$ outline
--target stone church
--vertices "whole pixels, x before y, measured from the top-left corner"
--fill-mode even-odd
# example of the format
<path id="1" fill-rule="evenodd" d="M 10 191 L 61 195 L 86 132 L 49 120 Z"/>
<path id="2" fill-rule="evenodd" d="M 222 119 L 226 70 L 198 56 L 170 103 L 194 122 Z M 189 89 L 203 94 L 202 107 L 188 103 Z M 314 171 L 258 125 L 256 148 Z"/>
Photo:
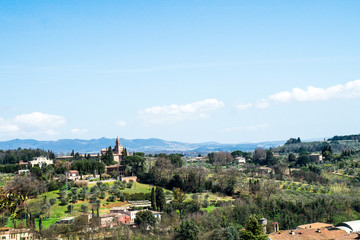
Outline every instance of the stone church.
<path id="1" fill-rule="evenodd" d="M 123 160 L 125 151 L 123 146 L 120 143 L 120 141 L 118 137 L 117 137 L 115 146 L 113 150 L 114 161 L 115 161 L 119 163 Z M 105 149 L 101 149 L 101 155 L 104 155 L 106 153 L 107 149 L 103 148 Z M 128 153 L 127 151 L 125 156 L 129 154 Z"/>

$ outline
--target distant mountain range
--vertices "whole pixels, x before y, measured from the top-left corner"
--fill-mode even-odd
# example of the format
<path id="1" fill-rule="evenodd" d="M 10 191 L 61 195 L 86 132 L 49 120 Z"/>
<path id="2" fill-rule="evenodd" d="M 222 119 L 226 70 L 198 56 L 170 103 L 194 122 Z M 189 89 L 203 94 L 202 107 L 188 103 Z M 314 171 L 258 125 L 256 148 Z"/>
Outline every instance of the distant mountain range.
<path id="1" fill-rule="evenodd" d="M 168 141 L 154 138 L 146 139 L 137 139 L 129 140 L 120 138 L 120 143 L 130 151 L 138 151 L 148 153 L 161 153 L 159 152 L 169 153 L 174 152 L 187 154 L 204 153 L 215 151 L 232 151 L 236 150 L 251 151 L 258 147 L 268 148 L 278 146 L 284 144 L 286 141 L 274 141 L 254 143 L 227 144 L 223 144 L 215 142 L 195 143 L 188 143 L 173 141 Z M 99 139 L 84 140 L 78 139 L 62 139 L 55 141 L 41 141 L 30 139 L 17 139 L 6 141 L 0 141 L 0 149 L 4 150 L 22 148 L 26 148 L 50 150 L 58 154 L 68 154 L 73 150 L 80 153 L 99 153 L 100 149 L 115 145 L 115 138 L 101 138 Z"/>

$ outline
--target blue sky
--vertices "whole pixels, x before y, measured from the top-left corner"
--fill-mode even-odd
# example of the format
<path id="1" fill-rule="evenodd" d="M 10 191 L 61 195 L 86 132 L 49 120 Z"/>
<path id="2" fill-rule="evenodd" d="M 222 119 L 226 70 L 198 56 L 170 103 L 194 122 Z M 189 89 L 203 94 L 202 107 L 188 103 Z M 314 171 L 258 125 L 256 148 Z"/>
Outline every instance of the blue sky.
<path id="1" fill-rule="evenodd" d="M 66 1 L 1 1 L 0 6 L 0 78 L 2 90 L 0 96 L 0 140 L 33 138 L 43 140 L 67 138 L 80 138 L 85 139 L 117 136 L 129 139 L 151 137 L 191 142 L 216 141 L 226 143 L 251 142 L 286 139 L 299 136 L 303 139 L 329 137 L 335 135 L 359 133 L 360 65 L 360 29 L 359 1 Z"/>

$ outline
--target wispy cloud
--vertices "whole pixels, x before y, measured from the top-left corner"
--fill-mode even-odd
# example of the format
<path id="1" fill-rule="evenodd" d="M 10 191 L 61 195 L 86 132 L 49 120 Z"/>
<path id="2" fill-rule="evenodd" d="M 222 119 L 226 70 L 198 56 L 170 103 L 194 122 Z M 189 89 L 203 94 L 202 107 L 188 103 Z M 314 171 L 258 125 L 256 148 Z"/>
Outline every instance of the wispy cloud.
<path id="1" fill-rule="evenodd" d="M 205 118 L 209 116 L 208 113 L 212 111 L 218 110 L 224 106 L 223 102 L 216 99 L 207 99 L 195 102 L 187 104 L 181 105 L 174 104 L 165 106 L 156 106 L 144 109 L 139 112 L 140 117 L 144 120 L 145 123 L 149 124 L 153 124 L 172 123 L 186 120 L 190 119 L 194 119 Z"/>
<path id="2" fill-rule="evenodd" d="M 236 108 L 240 110 L 247 110 L 253 107 L 253 104 L 251 103 L 240 103 L 236 105 Z"/>
<path id="3" fill-rule="evenodd" d="M 88 129 L 80 129 L 74 128 L 76 129 L 71 129 L 71 133 L 76 134 L 84 134 L 88 132 Z"/>
<path id="4" fill-rule="evenodd" d="M 127 125 L 126 121 L 121 120 L 119 121 L 118 121 L 114 124 L 117 126 L 121 127 L 125 127 Z"/>
<path id="5" fill-rule="evenodd" d="M 248 132 L 257 131 L 269 128 L 271 126 L 268 124 L 256 124 L 258 125 L 241 126 L 227 128 L 223 129 L 223 131 L 228 132 Z"/>
<path id="6" fill-rule="evenodd" d="M 324 101 L 332 99 L 347 99 L 356 98 L 360 97 L 360 80 L 354 80 L 356 81 L 351 81 L 345 84 L 339 84 L 331 86 L 327 88 L 321 88 L 309 86 L 305 89 L 295 88 L 289 91 L 284 91 L 273 94 L 268 97 L 269 98 L 259 100 L 255 103 L 242 103 L 237 105 L 237 109 L 242 110 L 247 110 L 254 107 L 257 108 L 264 108 L 268 107 L 272 104 L 277 103 L 300 102 L 320 101 Z"/>

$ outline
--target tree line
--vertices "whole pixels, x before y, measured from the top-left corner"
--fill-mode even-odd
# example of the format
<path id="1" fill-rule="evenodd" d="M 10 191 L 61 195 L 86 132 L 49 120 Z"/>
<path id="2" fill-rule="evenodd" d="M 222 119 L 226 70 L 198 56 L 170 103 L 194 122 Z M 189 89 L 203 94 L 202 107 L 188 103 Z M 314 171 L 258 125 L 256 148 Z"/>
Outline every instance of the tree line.
<path id="1" fill-rule="evenodd" d="M 9 150 L 3 151 L 5 150 L 0 150 L 0 164 L 16 164 L 20 162 L 21 161 L 28 162 L 32 160 L 36 157 L 44 156 L 50 159 L 55 159 L 55 154 L 51 151 L 49 150 L 47 151 L 39 149 L 23 149 L 19 148 L 15 150 Z"/>

